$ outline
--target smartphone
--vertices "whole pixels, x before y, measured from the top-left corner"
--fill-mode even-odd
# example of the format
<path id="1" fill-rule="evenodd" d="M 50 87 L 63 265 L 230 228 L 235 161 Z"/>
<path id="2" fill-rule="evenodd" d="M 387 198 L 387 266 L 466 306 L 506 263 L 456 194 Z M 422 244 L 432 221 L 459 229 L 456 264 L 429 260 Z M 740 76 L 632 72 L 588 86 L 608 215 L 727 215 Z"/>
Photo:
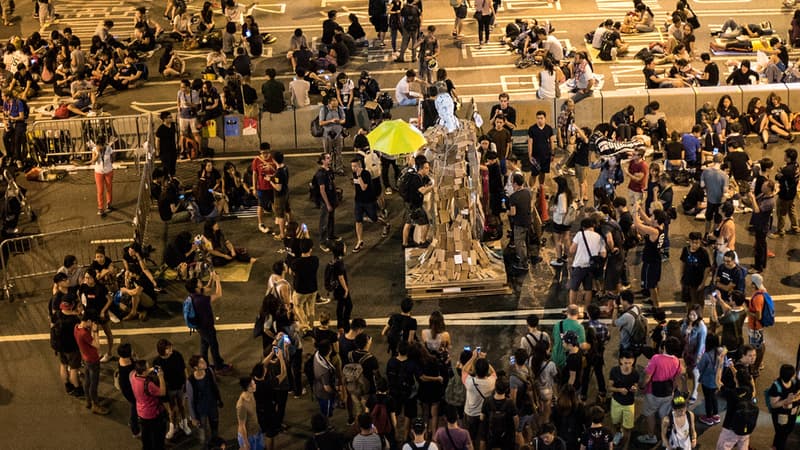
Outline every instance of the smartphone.
<path id="1" fill-rule="evenodd" d="M 481 346 L 477 346 L 476 349 L 477 353 L 481 353 Z"/>
<path id="2" fill-rule="evenodd" d="M 715 147 L 713 150 L 713 155 L 715 155 L 719 153 L 719 149 Z"/>
<path id="3" fill-rule="evenodd" d="M 184 196 L 186 195 L 182 194 L 180 196 L 179 194 L 179 199 L 182 200 L 186 197 Z"/>
<path id="4" fill-rule="evenodd" d="M 154 366 L 153 369 L 153 373 L 157 375 L 158 375 L 159 371 L 160 371 L 160 367 L 158 366 Z"/>
<path id="5" fill-rule="evenodd" d="M 359 183 L 359 182 L 358 178 L 355 178 L 353 179 L 354 185 L 358 185 Z"/>
<path id="6" fill-rule="evenodd" d="M 283 338 L 284 343 L 286 344 L 290 344 L 290 337 L 288 335 L 284 335 Z"/>
<path id="7" fill-rule="evenodd" d="M 467 346 L 462 347 L 464 348 L 462 349 L 467 352 L 471 352 L 472 351 L 472 347 L 467 345 Z"/>
<path id="8" fill-rule="evenodd" d="M 307 225 L 304 223 L 303 223 L 301 228 L 304 233 L 308 232 Z"/>
<path id="9" fill-rule="evenodd" d="M 278 355 L 279 349 L 277 346 L 273 346 L 273 351 L 275 355 Z"/>
<path id="10" fill-rule="evenodd" d="M 512 356 L 510 356 L 510 363 L 511 365 L 515 365 L 516 363 L 515 358 L 512 354 Z"/>
<path id="11" fill-rule="evenodd" d="M 212 189 L 208 189 L 208 191 L 209 193 L 213 193 L 215 191 Z"/>

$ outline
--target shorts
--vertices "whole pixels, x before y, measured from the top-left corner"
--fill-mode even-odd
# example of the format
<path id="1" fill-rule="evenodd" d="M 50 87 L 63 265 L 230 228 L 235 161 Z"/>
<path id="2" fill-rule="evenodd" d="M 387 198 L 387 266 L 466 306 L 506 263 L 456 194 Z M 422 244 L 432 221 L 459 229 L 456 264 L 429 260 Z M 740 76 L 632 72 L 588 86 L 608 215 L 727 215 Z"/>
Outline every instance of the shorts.
<path id="1" fill-rule="evenodd" d="M 644 410 L 642 413 L 643 416 L 648 417 L 657 413 L 659 419 L 665 417 L 672 409 L 672 396 L 664 397 L 657 397 L 650 393 L 647 393 L 645 397 L 646 400 Z"/>
<path id="2" fill-rule="evenodd" d="M 569 282 L 569 289 L 572 291 L 578 291 L 582 285 L 584 291 L 591 291 L 592 287 L 592 283 L 594 276 L 590 267 L 572 267 Z"/>
<path id="3" fill-rule="evenodd" d="M 404 221 L 405 224 L 410 224 L 419 226 L 428 225 L 429 221 L 426 213 L 421 206 L 416 207 L 406 204 L 406 207 Z"/>
<path id="4" fill-rule="evenodd" d="M 180 134 L 184 136 L 189 135 L 199 134 L 197 118 L 182 118 L 178 117 L 178 130 Z"/>
<path id="5" fill-rule="evenodd" d="M 461 19 L 462 19 L 466 18 L 467 12 L 467 8 L 466 3 L 462 3 L 462 5 L 457 7 L 453 7 L 456 18 Z"/>
<path id="6" fill-rule="evenodd" d="M 525 428 L 528 425 L 533 423 L 534 419 L 534 415 L 522 415 L 524 416 L 519 416 L 519 424 L 517 430 L 517 432 L 522 432 Z M 514 447 L 509 447 L 512 448 Z"/>
<path id="7" fill-rule="evenodd" d="M 274 200 L 274 191 L 270 189 L 271 190 L 261 190 L 257 190 L 257 195 L 259 203 L 258 204 L 262 209 L 269 210 L 271 207 Z"/>
<path id="8" fill-rule="evenodd" d="M 79 350 L 74 352 L 59 352 L 59 359 L 61 364 L 66 366 L 70 369 L 76 370 L 81 368 L 81 356 Z"/>
<path id="9" fill-rule="evenodd" d="M 764 342 L 764 333 L 763 329 L 755 330 L 748 328 L 747 332 L 749 343 L 752 346 L 757 349 L 759 349 L 763 346 Z"/>
<path id="10" fill-rule="evenodd" d="M 540 159 L 535 157 L 534 158 L 539 164 L 539 168 L 538 173 L 533 165 L 531 172 L 534 176 L 541 174 L 545 174 L 550 173 L 551 158 L 544 159 Z"/>
<path id="11" fill-rule="evenodd" d="M 612 398 L 611 401 L 611 412 L 610 412 L 612 424 L 617 425 L 621 423 L 623 429 L 630 430 L 634 428 L 635 422 L 635 404 L 627 405 L 622 405 Z"/>
<path id="12" fill-rule="evenodd" d="M 165 397 L 163 397 L 163 403 L 168 403 L 177 402 L 181 400 L 184 393 L 184 389 L 168 389 Z"/>
<path id="13" fill-rule="evenodd" d="M 604 287 L 608 291 L 614 291 L 620 282 L 623 268 L 624 261 L 622 259 L 622 253 L 621 251 L 616 254 L 612 254 L 608 257 L 605 270 Z"/>
<path id="14" fill-rule="evenodd" d="M 382 15 L 370 17 L 370 22 L 378 33 L 387 32 L 389 27 L 388 20 L 388 15 Z"/>
<path id="15" fill-rule="evenodd" d="M 79 97 L 73 102 L 73 106 L 77 108 L 82 110 L 89 107 L 91 104 L 91 100 L 89 96 L 84 95 Z"/>
<path id="16" fill-rule="evenodd" d="M 417 402 L 415 398 L 413 399 L 408 399 L 397 401 L 397 406 L 403 410 L 396 411 L 397 416 L 400 416 L 401 412 L 404 417 L 411 419 L 415 418 L 417 415 Z"/>
<path id="17" fill-rule="evenodd" d="M 558 234 L 562 234 L 570 231 L 572 227 L 569 225 L 563 224 L 553 223 L 553 228 L 554 232 Z"/>
<path id="18" fill-rule="evenodd" d="M 286 214 L 291 212 L 288 195 L 282 195 L 274 196 L 274 191 L 268 191 L 273 193 L 274 200 L 272 204 L 272 209 L 273 213 L 276 218 L 283 218 Z"/>
<path id="19" fill-rule="evenodd" d="M 713 221 L 715 216 L 719 211 L 721 204 L 717 203 L 712 203 L 708 202 L 707 205 L 705 213 L 705 220 L 708 221 Z"/>
<path id="20" fill-rule="evenodd" d="M 653 289 L 657 288 L 660 281 L 661 275 L 661 262 L 654 263 L 644 262 L 643 261 L 641 271 L 641 277 L 643 288 L 648 289 Z"/>
<path id="21" fill-rule="evenodd" d="M 378 218 L 377 213 L 377 206 L 376 202 L 365 203 L 361 202 L 355 202 L 354 207 L 354 215 L 356 223 L 362 223 L 365 216 L 369 218 L 373 222 L 377 222 Z"/>
<path id="22" fill-rule="evenodd" d="M 576 178 L 579 183 L 583 183 L 585 181 L 586 177 L 586 172 L 588 168 L 588 166 L 586 166 L 575 164 L 574 169 Z"/>
<path id="23" fill-rule="evenodd" d="M 544 387 L 546 388 L 540 388 L 539 391 L 539 396 L 540 400 L 544 403 L 552 403 L 552 402 L 554 398 L 553 393 L 553 389 L 549 387 Z"/>

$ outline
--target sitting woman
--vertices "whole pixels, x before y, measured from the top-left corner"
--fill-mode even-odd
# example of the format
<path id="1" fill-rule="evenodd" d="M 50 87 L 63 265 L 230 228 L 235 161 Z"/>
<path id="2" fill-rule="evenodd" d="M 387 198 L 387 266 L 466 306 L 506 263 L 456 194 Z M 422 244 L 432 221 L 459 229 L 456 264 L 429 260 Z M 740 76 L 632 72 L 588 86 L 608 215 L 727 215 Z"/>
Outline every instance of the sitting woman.
<path id="1" fill-rule="evenodd" d="M 767 99 L 767 128 L 762 134 L 763 149 L 767 149 L 768 133 L 773 133 L 784 139 L 788 140 L 789 143 L 794 142 L 795 138 L 791 131 L 791 123 L 793 115 L 787 105 L 781 102 L 781 97 L 774 93 L 770 93 Z"/>
<path id="2" fill-rule="evenodd" d="M 202 9 L 199 15 L 200 22 L 198 25 L 198 32 L 206 33 L 210 32 L 214 29 L 215 25 L 213 17 L 213 7 L 212 2 L 206 0 L 203 4 Z"/>
<path id="3" fill-rule="evenodd" d="M 766 115 L 766 110 L 759 97 L 754 97 L 750 99 L 746 112 L 742 116 L 740 120 L 743 126 L 743 135 L 756 134 L 761 135 L 763 130 L 766 129 L 767 124 Z"/>
<path id="4" fill-rule="evenodd" d="M 617 112 L 611 117 L 610 122 L 611 126 L 614 130 L 616 140 L 627 140 L 631 138 L 633 134 L 633 125 L 635 121 L 634 117 L 635 109 L 634 105 L 629 105 Z"/>
<path id="5" fill-rule="evenodd" d="M 97 281 L 105 285 L 110 292 L 115 292 L 117 289 L 116 281 L 117 274 L 117 270 L 112 261 L 106 254 L 105 245 L 99 245 L 96 249 L 94 259 L 89 267 L 95 270 Z"/>
<path id="6" fill-rule="evenodd" d="M 165 50 L 159 61 L 159 72 L 166 78 L 183 76 L 186 66 L 185 61 L 178 56 L 171 45 L 165 45 Z"/>
<path id="7" fill-rule="evenodd" d="M 223 172 L 223 181 L 224 191 L 227 198 L 229 206 L 235 211 L 245 206 L 245 202 L 244 201 L 247 193 L 244 186 L 243 180 L 241 175 L 232 162 L 226 162 Z"/>
<path id="8" fill-rule="evenodd" d="M 219 267 L 223 266 L 234 260 L 247 263 L 252 263 L 257 260 L 249 256 L 246 248 L 236 248 L 230 241 L 226 239 L 216 220 L 211 219 L 205 222 L 203 234 L 203 245 L 205 249 L 210 255 L 214 266 Z"/>
<path id="9" fill-rule="evenodd" d="M 621 30 L 624 33 L 640 33 L 651 32 L 655 30 L 654 21 L 654 14 L 649 6 L 648 6 L 642 2 L 636 3 L 635 11 L 627 15 L 624 20 Z"/>
<path id="10" fill-rule="evenodd" d="M 201 221 L 215 218 L 220 214 L 214 198 L 212 186 L 208 180 L 204 179 L 200 179 L 194 189 L 193 194 L 194 199 L 197 209 L 193 215 L 194 221 Z"/>
<path id="11" fill-rule="evenodd" d="M 194 34 L 191 29 L 191 18 L 185 8 L 172 19 L 173 29 L 171 34 L 172 38 L 178 41 L 181 41 L 192 38 Z"/>
<path id="12" fill-rule="evenodd" d="M 242 26 L 242 34 L 245 45 L 249 55 L 254 58 L 260 57 L 263 53 L 263 40 L 259 28 L 252 15 L 246 16 L 244 24 Z"/>
<path id="13" fill-rule="evenodd" d="M 308 48 L 308 43 L 301 27 L 294 30 L 293 36 L 290 39 L 289 49 L 287 53 L 287 59 L 291 62 L 293 71 L 296 71 L 297 67 L 297 61 L 294 56 L 295 52 L 297 52 L 303 47 Z"/>
<path id="14" fill-rule="evenodd" d="M 684 150 L 681 138 L 680 133 L 676 131 L 672 131 L 669 142 L 666 144 L 665 153 L 665 170 L 668 171 L 679 169 L 683 171 L 686 167 L 686 163 L 684 160 Z"/>
<path id="15" fill-rule="evenodd" d="M 140 274 L 125 270 L 119 278 L 120 289 L 115 293 L 113 301 L 122 311 L 128 311 L 128 314 L 121 320 L 132 320 L 137 318 L 142 321 L 147 321 L 148 312 L 154 310 L 156 303 L 155 298 L 146 293 L 141 282 L 142 279 Z"/>
<path id="16" fill-rule="evenodd" d="M 164 264 L 168 267 L 176 272 L 178 280 L 185 280 L 189 279 L 189 273 L 190 265 L 194 260 L 194 254 L 199 247 L 193 241 L 191 234 L 187 231 L 183 231 L 176 236 L 172 242 L 168 244 L 164 253 Z"/>
<path id="17" fill-rule="evenodd" d="M 728 133 L 732 124 L 739 122 L 739 111 L 733 104 L 731 96 L 725 93 L 719 100 L 717 108 L 717 112 L 721 126 L 721 135 L 724 136 Z"/>
<path id="18" fill-rule="evenodd" d="M 363 28 L 360 23 L 357 14 L 352 13 L 348 16 L 350 23 L 347 32 L 354 40 L 357 45 L 366 46 L 368 43 L 365 32 Z"/>
<path id="19" fill-rule="evenodd" d="M 213 161 L 206 159 L 202 162 L 198 177 L 199 181 L 205 181 L 206 189 L 208 193 L 212 196 L 217 211 L 222 214 L 228 214 L 228 204 L 225 198 L 225 181 L 219 171 L 214 167 Z"/>
<path id="20" fill-rule="evenodd" d="M 224 78 L 227 73 L 227 59 L 225 53 L 223 53 L 222 48 L 218 46 L 219 47 L 212 48 L 206 57 L 206 66 L 204 73 L 214 74 L 219 78 Z"/>

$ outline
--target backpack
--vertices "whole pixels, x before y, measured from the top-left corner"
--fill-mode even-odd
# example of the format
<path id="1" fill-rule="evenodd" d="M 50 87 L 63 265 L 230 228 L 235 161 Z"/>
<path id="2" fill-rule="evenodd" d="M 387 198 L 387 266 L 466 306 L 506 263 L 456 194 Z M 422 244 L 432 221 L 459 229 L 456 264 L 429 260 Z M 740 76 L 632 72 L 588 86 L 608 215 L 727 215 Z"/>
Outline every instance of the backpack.
<path id="1" fill-rule="evenodd" d="M 614 248 L 622 248 L 625 244 L 625 238 L 623 235 L 622 230 L 620 226 L 616 220 L 611 219 L 605 222 L 606 228 L 602 231 L 611 233 L 613 243 Z M 609 251 L 611 247 L 606 243 Z"/>
<path id="2" fill-rule="evenodd" d="M 754 404 L 753 399 L 745 398 L 739 398 L 735 404 L 734 408 L 729 410 L 729 414 L 733 413 L 734 417 L 730 427 L 731 430 L 739 436 L 743 436 L 751 434 L 756 426 L 759 413 L 758 407 Z"/>
<path id="3" fill-rule="evenodd" d="M 408 363 L 399 361 L 398 369 L 400 369 L 396 372 L 387 365 L 387 370 L 386 377 L 389 383 L 389 391 L 395 401 L 405 400 L 415 397 L 414 389 L 416 385 L 415 384 L 413 375 L 408 373 L 407 369 Z"/>
<path id="4" fill-rule="evenodd" d="M 404 331 L 403 326 L 405 322 L 401 314 L 395 313 L 390 318 L 391 325 L 386 335 L 389 351 L 393 353 L 397 351 L 398 344 L 403 340 Z"/>
<path id="5" fill-rule="evenodd" d="M 737 263 L 737 268 L 739 271 L 739 278 L 736 284 L 736 289 L 744 293 L 746 286 L 746 281 L 748 273 L 747 269 L 743 266 Z M 766 305 L 766 299 L 765 302 Z"/>
<path id="6" fill-rule="evenodd" d="M 771 405 L 769 392 L 771 389 L 772 385 L 775 385 L 777 389 L 777 393 L 780 395 L 783 389 L 781 384 L 779 380 L 775 380 L 772 384 L 767 387 L 763 392 L 764 394 L 765 404 L 769 413 L 771 414 L 774 412 L 774 408 Z"/>
<path id="7" fill-rule="evenodd" d="M 420 14 L 418 8 L 414 5 L 410 4 L 406 4 L 401 10 L 401 16 L 402 20 L 403 28 L 406 32 L 411 32 L 416 31 L 420 29 Z"/>
<path id="8" fill-rule="evenodd" d="M 605 437 L 607 440 L 608 435 L 604 432 L 603 428 L 590 428 L 586 431 L 588 436 L 586 446 L 587 449 L 598 450 L 609 450 L 609 442 L 604 439 Z M 592 431 L 599 432 L 599 435 L 595 435 Z"/>
<path id="9" fill-rule="evenodd" d="M 411 167 L 405 167 L 401 172 L 400 176 L 397 180 L 397 185 L 399 193 L 402 199 L 406 202 L 410 202 L 411 197 L 409 191 L 409 187 L 410 181 L 413 176 L 418 176 L 415 168 Z"/>
<path id="10" fill-rule="evenodd" d="M 345 365 L 342 369 L 342 374 L 344 385 L 348 392 L 357 396 L 362 396 L 368 394 L 370 385 L 364 374 L 362 363 L 374 356 L 369 353 L 367 353 L 360 358 L 357 362 L 352 362 Z M 348 356 L 352 355 L 352 351 Z"/>
<path id="11" fill-rule="evenodd" d="M 186 326 L 189 328 L 190 332 L 196 331 L 198 326 L 197 321 L 196 312 L 194 302 L 192 295 L 186 297 L 183 303 L 183 315 Z"/>
<path id="12" fill-rule="evenodd" d="M 466 400 L 466 389 L 462 381 L 460 376 L 452 376 L 448 381 L 445 391 L 444 399 L 447 404 L 457 407 L 464 407 Z"/>
<path id="13" fill-rule="evenodd" d="M 319 138 L 323 137 L 324 133 L 324 128 L 320 124 L 318 115 L 311 121 L 310 126 L 310 133 L 312 137 Z"/>
<path id="14" fill-rule="evenodd" d="M 763 327 L 769 327 L 775 325 L 775 314 L 774 303 L 772 298 L 769 293 L 763 292 L 762 294 L 764 299 L 762 312 L 762 316 L 760 322 Z"/>
<path id="15" fill-rule="evenodd" d="M 520 372 L 517 368 L 512 365 L 510 369 L 510 376 L 514 376 L 524 383 L 523 387 L 517 390 L 515 405 L 518 411 L 520 416 L 525 415 L 529 415 L 533 413 L 534 409 L 529 392 L 531 389 L 533 383 L 531 379 L 530 371 L 526 374 Z"/>
<path id="16" fill-rule="evenodd" d="M 335 273 L 335 260 L 332 260 L 326 265 L 324 273 L 324 287 L 328 292 L 332 292 L 339 287 L 339 282 L 338 277 Z"/>
<path id="17" fill-rule="evenodd" d="M 370 415 L 372 418 L 372 422 L 379 435 L 386 435 L 392 432 L 393 428 L 389 413 L 386 404 L 378 402 L 371 408 Z"/>
<path id="18" fill-rule="evenodd" d="M 57 352 L 63 352 L 63 338 L 64 332 L 67 327 L 66 321 L 64 319 L 61 314 L 57 314 L 57 318 L 53 323 L 53 325 L 50 330 L 50 345 L 53 350 Z"/>
<path id="19" fill-rule="evenodd" d="M 695 422 L 694 413 L 691 411 L 687 411 L 686 413 L 689 426 L 689 436 L 695 436 Z M 674 426 L 674 415 L 675 414 L 671 413 L 667 416 L 669 417 L 669 422 L 667 427 L 666 434 L 669 439 L 672 434 Z"/>
<path id="20" fill-rule="evenodd" d="M 637 306 L 635 311 L 633 306 L 626 311 L 626 312 L 631 314 L 634 319 L 634 324 L 630 333 L 629 338 L 630 344 L 633 349 L 641 349 L 646 345 L 647 329 L 647 320 Z"/>
<path id="21" fill-rule="evenodd" d="M 488 426 L 488 437 L 490 441 L 501 442 L 504 440 L 509 433 L 508 420 L 509 418 L 505 406 L 506 399 L 500 401 L 498 406 L 498 400 L 491 398 L 489 404 L 489 408 L 487 420 Z"/>
<path id="22" fill-rule="evenodd" d="M 384 112 L 391 110 L 394 105 L 394 101 L 391 96 L 388 92 L 382 92 L 377 98 L 376 102 L 380 105 Z"/>
<path id="23" fill-rule="evenodd" d="M 422 447 L 418 447 L 413 441 L 414 440 L 408 440 L 405 445 L 406 445 L 410 448 L 416 450 L 429 450 L 430 445 L 432 441 L 424 441 L 424 443 Z"/>
<path id="24" fill-rule="evenodd" d="M 605 31 L 602 37 L 601 44 L 598 57 L 604 61 L 612 61 L 613 57 L 611 52 L 615 45 L 615 41 L 611 40 L 613 33 L 610 31 Z"/>

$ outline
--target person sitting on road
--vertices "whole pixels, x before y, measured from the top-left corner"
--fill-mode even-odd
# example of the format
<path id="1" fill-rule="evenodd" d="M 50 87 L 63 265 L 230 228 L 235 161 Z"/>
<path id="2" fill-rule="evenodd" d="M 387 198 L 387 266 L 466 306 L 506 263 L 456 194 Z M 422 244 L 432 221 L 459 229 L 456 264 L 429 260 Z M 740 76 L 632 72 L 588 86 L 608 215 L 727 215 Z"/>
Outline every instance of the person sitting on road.
<path id="1" fill-rule="evenodd" d="M 667 77 L 657 75 L 655 68 L 656 63 L 654 58 L 651 57 L 644 61 L 645 66 L 643 72 L 647 89 L 667 88 L 682 87 L 686 87 L 687 85 L 683 79 Z"/>
<path id="2" fill-rule="evenodd" d="M 166 78 L 175 77 L 179 77 L 184 74 L 186 67 L 185 61 L 177 55 L 171 45 L 166 45 L 165 50 L 159 61 L 159 73 Z"/>
<path id="3" fill-rule="evenodd" d="M 227 239 L 215 219 L 210 219 L 205 222 L 202 238 L 204 247 L 211 257 L 212 262 L 215 267 L 223 266 L 234 260 L 240 262 L 251 263 L 255 262 L 256 258 L 251 258 L 245 248 L 234 247 L 230 240 Z"/>
<path id="4" fill-rule="evenodd" d="M 614 21 L 610 18 L 603 21 L 605 22 L 600 23 L 593 33 L 591 42 L 591 46 L 596 50 L 600 50 L 601 46 L 602 46 L 603 36 L 606 32 L 611 31 Z"/>
<path id="5" fill-rule="evenodd" d="M 203 73 L 213 73 L 219 78 L 224 78 L 227 73 L 227 59 L 220 46 L 218 46 L 211 49 L 209 53 L 206 56 L 206 67 Z"/>
<path id="6" fill-rule="evenodd" d="M 416 72 L 412 69 L 410 69 L 405 72 L 405 76 L 397 83 L 395 90 L 395 99 L 398 106 L 412 106 L 416 105 L 422 94 L 411 90 L 411 84 L 416 81 Z"/>
<path id="7" fill-rule="evenodd" d="M 81 116 L 87 116 L 88 114 L 87 110 L 93 110 L 96 106 L 96 97 L 93 83 L 86 80 L 84 71 L 76 74 L 76 79 L 70 84 L 70 90 L 73 102 L 67 105 L 67 107 L 71 113 Z"/>

